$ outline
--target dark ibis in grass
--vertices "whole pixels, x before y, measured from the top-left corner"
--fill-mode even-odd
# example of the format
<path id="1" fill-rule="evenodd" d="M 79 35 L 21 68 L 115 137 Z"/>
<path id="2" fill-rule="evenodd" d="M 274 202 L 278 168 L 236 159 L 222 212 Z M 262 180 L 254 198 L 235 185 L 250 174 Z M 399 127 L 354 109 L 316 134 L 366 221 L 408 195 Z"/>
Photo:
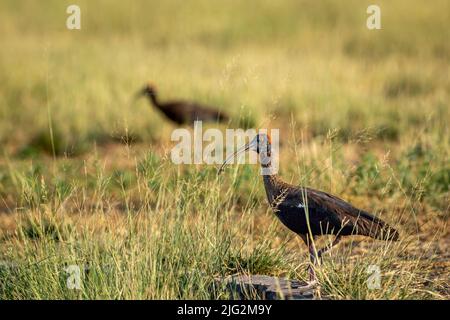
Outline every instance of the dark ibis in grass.
<path id="1" fill-rule="evenodd" d="M 367 236 L 376 239 L 391 241 L 398 241 L 399 233 L 382 220 L 367 212 L 357 208 L 345 201 L 331 194 L 306 187 L 292 185 L 283 181 L 272 168 L 271 159 L 272 154 L 271 139 L 267 134 L 258 134 L 253 140 L 238 150 L 223 163 L 219 170 L 219 174 L 227 164 L 237 155 L 246 151 L 254 151 L 258 153 L 261 166 L 267 170 L 263 176 L 264 185 L 268 201 L 275 214 L 286 227 L 300 236 L 308 247 L 310 259 L 310 277 L 311 285 L 316 282 L 316 276 L 313 267 L 323 254 L 339 242 L 342 236 L 359 235 Z M 319 250 L 315 249 L 314 240 L 320 235 L 335 235 L 334 241 L 329 245 Z"/>
<path id="2" fill-rule="evenodd" d="M 230 119 L 225 113 L 212 107 L 202 105 L 195 102 L 181 101 L 176 101 L 160 102 L 157 93 L 156 86 L 150 83 L 138 92 L 137 97 L 146 96 L 154 106 L 168 118 L 177 124 L 181 125 L 186 124 L 193 125 L 193 121 L 214 122 L 226 122 Z"/>

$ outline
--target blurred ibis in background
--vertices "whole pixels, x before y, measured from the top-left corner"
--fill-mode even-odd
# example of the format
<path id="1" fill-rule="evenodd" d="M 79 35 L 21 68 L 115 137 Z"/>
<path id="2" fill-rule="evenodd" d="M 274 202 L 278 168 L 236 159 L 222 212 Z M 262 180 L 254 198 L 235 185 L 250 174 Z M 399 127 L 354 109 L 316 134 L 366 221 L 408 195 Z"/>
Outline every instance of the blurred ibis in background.
<path id="1" fill-rule="evenodd" d="M 258 134 L 253 140 L 238 150 L 223 163 L 219 170 L 219 174 L 226 164 L 232 161 L 237 155 L 246 151 L 254 151 L 258 153 L 261 166 L 267 170 L 263 176 L 264 185 L 268 201 L 275 214 L 286 227 L 300 236 L 308 247 L 310 259 L 309 273 L 311 284 L 316 282 L 314 266 L 323 254 L 339 242 L 342 236 L 359 235 L 367 236 L 375 239 L 396 241 L 399 237 L 398 232 L 380 219 L 365 211 L 357 208 L 337 197 L 328 193 L 301 186 L 293 186 L 281 180 L 272 167 L 271 159 L 272 149 L 270 136 L 266 134 Z M 314 244 L 316 237 L 322 235 L 335 235 L 334 241 L 329 245 L 317 251 Z"/>
<path id="2" fill-rule="evenodd" d="M 193 121 L 214 122 L 226 122 L 230 119 L 224 112 L 217 110 L 212 107 L 202 105 L 194 102 L 182 101 L 175 101 L 161 102 L 159 101 L 156 88 L 153 84 L 149 83 L 143 89 L 139 91 L 137 97 L 144 96 L 148 97 L 152 105 L 164 114 L 167 118 L 180 125 L 185 124 L 193 125 Z"/>

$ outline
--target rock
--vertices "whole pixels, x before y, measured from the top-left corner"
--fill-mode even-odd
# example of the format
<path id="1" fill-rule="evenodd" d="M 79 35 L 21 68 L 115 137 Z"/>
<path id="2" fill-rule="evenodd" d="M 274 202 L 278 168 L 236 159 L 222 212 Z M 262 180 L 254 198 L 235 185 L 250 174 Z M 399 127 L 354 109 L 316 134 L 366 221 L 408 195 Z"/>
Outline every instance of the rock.
<path id="1" fill-rule="evenodd" d="M 224 287 L 230 291 L 232 299 L 238 299 L 242 300 L 251 299 L 255 299 L 276 300 L 280 299 L 295 300 L 314 299 L 314 285 L 310 286 L 306 283 L 298 280 L 292 280 L 264 275 L 241 275 L 237 274 L 226 277 L 216 279 L 217 285 Z"/>

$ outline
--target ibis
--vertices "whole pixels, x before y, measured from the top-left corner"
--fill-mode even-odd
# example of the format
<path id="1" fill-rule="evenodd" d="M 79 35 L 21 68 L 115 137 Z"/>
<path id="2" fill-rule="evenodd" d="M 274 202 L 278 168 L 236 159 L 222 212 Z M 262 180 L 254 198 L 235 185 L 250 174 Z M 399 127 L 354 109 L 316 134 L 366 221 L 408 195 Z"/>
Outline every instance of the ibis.
<path id="1" fill-rule="evenodd" d="M 360 235 L 382 240 L 397 241 L 399 237 L 399 233 L 385 222 L 366 211 L 357 208 L 336 196 L 307 187 L 291 185 L 283 181 L 272 167 L 272 148 L 270 135 L 259 133 L 251 141 L 239 149 L 231 156 L 224 161 L 218 173 L 222 172 L 225 165 L 231 162 L 238 154 L 248 151 L 258 152 L 260 162 L 266 173 L 262 177 L 268 202 L 274 213 L 287 228 L 300 236 L 308 248 L 310 257 L 309 272 L 310 284 L 317 282 L 314 267 L 325 252 L 329 250 L 339 242 L 343 236 Z M 316 251 L 314 240 L 321 235 L 334 235 L 332 243 Z"/>

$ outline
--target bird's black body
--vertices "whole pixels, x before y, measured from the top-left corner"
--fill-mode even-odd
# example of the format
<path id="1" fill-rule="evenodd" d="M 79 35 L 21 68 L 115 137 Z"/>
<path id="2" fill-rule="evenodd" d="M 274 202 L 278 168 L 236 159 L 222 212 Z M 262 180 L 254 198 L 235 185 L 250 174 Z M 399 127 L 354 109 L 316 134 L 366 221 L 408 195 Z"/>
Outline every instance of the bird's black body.
<path id="1" fill-rule="evenodd" d="M 184 124 L 188 124 L 192 125 L 194 121 L 215 122 L 221 122 L 228 121 L 228 116 L 222 112 L 213 109 L 194 102 L 178 101 L 160 102 L 157 97 L 156 90 L 152 85 L 147 85 L 141 92 L 141 94 L 146 95 L 154 106 L 164 114 L 167 118 L 180 125 Z"/>
<path id="2" fill-rule="evenodd" d="M 268 193 L 269 202 L 274 212 L 283 224 L 292 231 L 300 235 L 308 235 L 317 236 L 330 234 L 338 236 L 359 235 L 367 236 L 378 239 L 388 240 L 398 240 L 398 232 L 379 219 L 367 212 L 356 208 L 343 200 L 327 193 L 308 188 L 298 187 L 292 186 L 281 181 L 275 176 L 269 176 L 264 179 L 269 179 L 273 187 L 275 187 L 275 193 L 272 195 Z"/>

